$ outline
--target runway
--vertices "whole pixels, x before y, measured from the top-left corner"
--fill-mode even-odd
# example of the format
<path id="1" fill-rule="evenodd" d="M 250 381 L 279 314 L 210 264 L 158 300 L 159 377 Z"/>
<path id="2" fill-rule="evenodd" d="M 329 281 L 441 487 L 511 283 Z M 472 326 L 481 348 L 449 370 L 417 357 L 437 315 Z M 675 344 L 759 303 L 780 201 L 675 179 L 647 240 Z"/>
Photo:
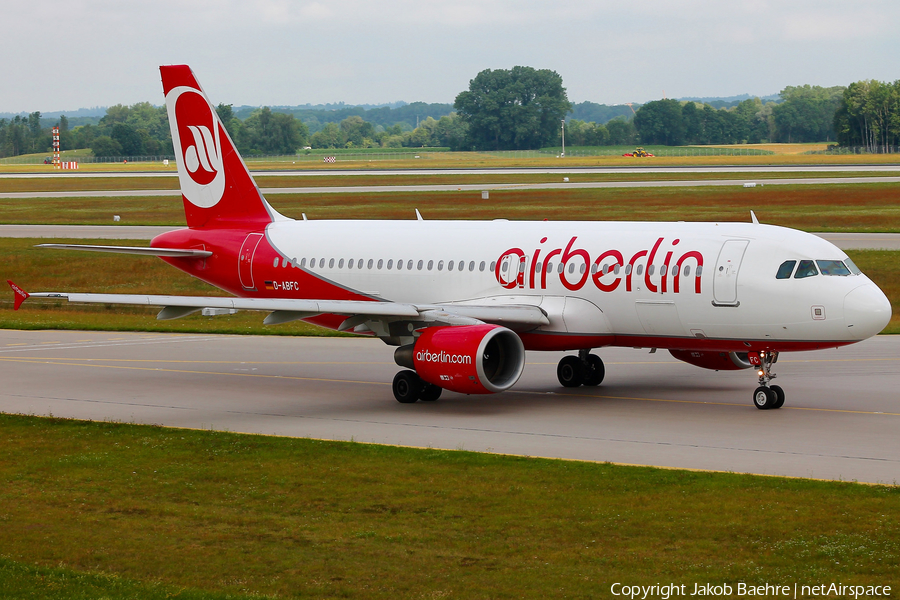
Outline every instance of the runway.
<path id="1" fill-rule="evenodd" d="M 597 350 L 607 364 L 607 379 L 600 388 L 563 389 L 554 379 L 559 353 L 530 353 L 524 376 L 510 392 L 488 396 L 466 396 L 448 392 L 437 402 L 402 405 L 393 400 L 389 384 L 397 368 L 391 360 L 391 349 L 376 340 L 352 339 L 0 330 L 0 411 L 257 433 L 671 467 L 900 484 L 900 444 L 896 435 L 900 421 L 900 336 L 881 336 L 844 349 L 783 355 L 776 368 L 779 384 L 787 391 L 787 404 L 780 410 L 758 411 L 750 402 L 756 384 L 754 372 L 711 372 L 675 361 L 666 353 L 614 348 Z"/>
<path id="2" fill-rule="evenodd" d="M 752 179 L 698 180 L 622 181 L 577 182 L 517 183 L 444 184 L 335 186 L 259 188 L 265 196 L 289 194 L 390 193 L 468 191 L 536 190 L 689 187 L 742 187 L 746 182 L 761 186 L 806 185 L 835 185 L 900 183 L 900 177 L 890 176 L 851 177 L 789 178 L 765 179 L 758 182 Z M 103 190 L 99 191 L 62 191 L 0 192 L 0 199 L 76 198 L 111 197 L 177 197 L 181 195 L 180 190 Z"/>
<path id="3" fill-rule="evenodd" d="M 320 169 L 255 170 L 251 161 L 249 165 L 251 174 L 256 177 L 275 176 L 301 177 L 306 176 L 360 176 L 383 175 L 393 176 L 414 175 L 487 175 L 500 173 L 507 174 L 592 174 L 677 173 L 788 173 L 811 172 L 831 173 L 850 172 L 900 172 L 900 164 L 847 164 L 825 165 L 817 164 L 775 165 L 669 166 L 661 167 L 646 163 L 621 167 L 581 166 L 538 167 L 452 168 L 382 169 L 370 167 L 347 169 Z M 178 177 L 174 165 L 167 171 L 77 171 L 10 173 L 0 173 L 0 179 L 45 178 L 78 178 Z"/>
<path id="4" fill-rule="evenodd" d="M 150 240 L 157 235 L 180 228 L 168 226 L 128 226 L 118 225 L 110 226 L 88 225 L 8 225 L 0 225 L 0 237 L 25 238 L 65 238 L 88 239 L 127 239 Z M 853 249 L 877 249 L 900 250 L 900 234 L 894 233 L 815 233 L 820 237 L 824 238 L 844 250 Z"/>

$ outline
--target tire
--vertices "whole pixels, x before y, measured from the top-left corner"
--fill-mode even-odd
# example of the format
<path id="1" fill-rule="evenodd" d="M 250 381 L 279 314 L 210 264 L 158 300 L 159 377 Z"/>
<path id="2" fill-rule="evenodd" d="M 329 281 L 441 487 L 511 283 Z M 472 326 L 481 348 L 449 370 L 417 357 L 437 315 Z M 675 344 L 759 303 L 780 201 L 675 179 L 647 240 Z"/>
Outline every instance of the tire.
<path id="1" fill-rule="evenodd" d="M 423 383 L 417 374 L 413 371 L 405 370 L 397 373 L 394 378 L 392 386 L 392 390 L 395 398 L 398 402 L 405 403 L 414 403 L 419 399 L 419 395 L 422 389 Z"/>
<path id="2" fill-rule="evenodd" d="M 425 382 L 419 394 L 418 399 L 422 401 L 429 402 L 436 401 L 441 396 L 443 389 L 439 386 Z"/>
<path id="3" fill-rule="evenodd" d="M 776 409 L 780 408 L 784 405 L 785 399 L 785 394 L 783 390 L 779 385 L 773 385 L 769 388 L 776 393 L 776 400 L 771 408 Z"/>
<path id="4" fill-rule="evenodd" d="M 777 393 L 770 388 L 765 386 L 760 386 L 754 391 L 753 398 L 754 404 L 758 409 L 763 410 L 769 409 L 773 407 L 777 400 Z"/>
<path id="5" fill-rule="evenodd" d="M 588 369 L 584 379 L 584 385 L 589 386 L 598 386 L 603 380 L 605 376 L 605 367 L 601 358 L 594 354 L 589 354 L 588 359 L 589 369 Z"/>
<path id="6" fill-rule="evenodd" d="M 561 385 L 565 387 L 573 388 L 581 386 L 584 382 L 585 378 L 585 369 L 580 359 L 577 356 L 569 355 L 562 358 L 558 364 L 557 373 L 558 379 Z"/>

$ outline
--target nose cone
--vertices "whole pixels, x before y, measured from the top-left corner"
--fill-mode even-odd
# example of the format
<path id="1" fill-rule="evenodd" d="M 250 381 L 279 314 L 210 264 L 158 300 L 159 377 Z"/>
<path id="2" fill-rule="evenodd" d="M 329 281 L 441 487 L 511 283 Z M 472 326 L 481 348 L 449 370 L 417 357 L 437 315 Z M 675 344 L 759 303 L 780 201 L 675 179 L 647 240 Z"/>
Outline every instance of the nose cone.
<path id="1" fill-rule="evenodd" d="M 892 315 L 892 311 L 890 302 L 884 293 L 873 283 L 869 282 L 853 290 L 846 295 L 844 301 L 844 318 L 852 338 L 862 340 L 880 333 L 888 324 Z"/>

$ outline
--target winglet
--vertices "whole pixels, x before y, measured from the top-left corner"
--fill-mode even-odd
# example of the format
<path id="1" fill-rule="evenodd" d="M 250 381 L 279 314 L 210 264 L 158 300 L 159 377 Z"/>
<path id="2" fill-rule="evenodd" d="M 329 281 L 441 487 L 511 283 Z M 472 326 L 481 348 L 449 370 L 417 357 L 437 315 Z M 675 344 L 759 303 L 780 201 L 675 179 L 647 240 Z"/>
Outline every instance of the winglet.
<path id="1" fill-rule="evenodd" d="M 14 310 L 18 310 L 24 300 L 28 298 L 30 295 L 10 280 L 6 280 L 14 292 Z"/>

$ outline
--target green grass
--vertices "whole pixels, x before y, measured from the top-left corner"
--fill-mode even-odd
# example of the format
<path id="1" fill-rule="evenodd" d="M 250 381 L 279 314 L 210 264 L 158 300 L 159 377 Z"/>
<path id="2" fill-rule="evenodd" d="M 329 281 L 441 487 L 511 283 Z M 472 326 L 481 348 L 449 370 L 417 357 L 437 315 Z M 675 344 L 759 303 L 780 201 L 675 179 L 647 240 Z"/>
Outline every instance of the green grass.
<path id="1" fill-rule="evenodd" d="M 62 578 L 99 589 L 95 597 L 163 597 L 161 590 L 315 598 L 491 598 L 608 597 L 611 582 L 643 583 L 840 581 L 856 584 L 896 584 L 900 545 L 900 488 L 512 457 L 459 451 L 426 450 L 16 416 L 0 416 L 0 437 L 4 459 L 0 464 L 0 590 L 28 590 L 35 598 L 66 597 L 53 591 Z"/>
<path id="2" fill-rule="evenodd" d="M 482 201 L 480 191 L 384 193 L 279 194 L 270 196 L 270 201 L 279 212 L 295 219 L 306 213 L 311 219 L 413 219 L 416 207 L 428 219 L 483 219 L 506 218 L 517 220 L 552 218 L 556 220 L 749 221 L 749 212 L 753 208 L 762 222 L 813 231 L 900 232 L 900 205 L 897 201 L 897 184 L 876 184 L 739 187 L 567 189 L 536 190 L 510 185 L 510 189 L 492 190 L 489 201 Z M 0 199 L 0 222 L 25 224 L 112 224 L 113 215 L 121 215 L 120 225 L 184 225 L 182 199 L 175 197 L 124 197 L 120 198 L 86 198 Z"/>

